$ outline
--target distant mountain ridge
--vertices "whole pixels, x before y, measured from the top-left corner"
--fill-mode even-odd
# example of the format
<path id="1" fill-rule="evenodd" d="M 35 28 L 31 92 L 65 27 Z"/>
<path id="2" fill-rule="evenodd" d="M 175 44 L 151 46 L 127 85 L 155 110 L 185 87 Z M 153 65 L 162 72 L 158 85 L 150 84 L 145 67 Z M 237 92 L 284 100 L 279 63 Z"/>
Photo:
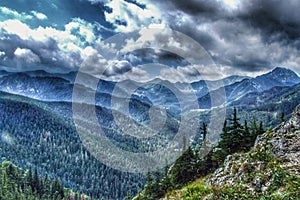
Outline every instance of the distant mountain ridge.
<path id="1" fill-rule="evenodd" d="M 296 84 L 300 83 L 300 79 L 296 73 L 289 69 L 278 67 L 270 72 L 253 78 L 242 76 L 231 76 L 220 80 L 212 81 L 206 81 L 202 80 L 188 84 L 182 83 L 171 83 L 165 80 L 155 79 L 144 85 L 140 88 L 138 83 L 131 80 L 126 80 L 118 83 L 104 80 L 99 80 L 96 96 L 96 100 L 98 105 L 108 106 L 112 94 L 117 98 L 123 98 L 122 94 L 133 92 L 127 89 L 134 87 L 139 87 L 131 97 L 143 103 L 150 104 L 153 102 L 157 104 L 174 104 L 174 96 L 169 91 L 160 86 L 166 86 L 171 85 L 183 92 L 186 97 L 186 104 L 189 104 L 189 100 L 193 98 L 189 94 L 195 94 L 198 99 L 200 109 L 209 109 L 211 106 L 211 95 L 217 95 L 225 90 L 227 104 L 233 104 L 237 101 L 242 104 L 252 98 L 256 95 L 275 87 L 290 87 Z M 73 88 L 77 73 L 73 72 L 65 74 L 52 74 L 42 70 L 15 73 L 13 72 L 7 72 L 2 70 L 0 73 L 0 90 L 2 91 L 47 101 L 72 101 L 72 96 Z M 98 81 L 97 78 L 87 74 L 82 74 L 85 80 L 80 87 L 83 92 L 95 92 L 89 86 L 89 81 Z M 118 89 L 119 93 L 113 93 L 116 86 Z M 273 92 L 281 92 L 275 90 Z"/>
<path id="2" fill-rule="evenodd" d="M 234 101 L 238 101 L 242 98 L 251 93 L 261 93 L 275 87 L 290 87 L 300 83 L 300 79 L 296 73 L 289 69 L 278 67 L 270 72 L 254 78 L 243 79 L 242 81 L 236 82 L 230 85 L 225 86 L 225 88 L 227 103 L 233 103 Z M 210 93 L 208 93 L 198 99 L 200 107 L 209 109 L 210 105 Z M 218 90 L 211 91 L 212 94 L 220 93 L 222 89 L 216 89 Z"/>

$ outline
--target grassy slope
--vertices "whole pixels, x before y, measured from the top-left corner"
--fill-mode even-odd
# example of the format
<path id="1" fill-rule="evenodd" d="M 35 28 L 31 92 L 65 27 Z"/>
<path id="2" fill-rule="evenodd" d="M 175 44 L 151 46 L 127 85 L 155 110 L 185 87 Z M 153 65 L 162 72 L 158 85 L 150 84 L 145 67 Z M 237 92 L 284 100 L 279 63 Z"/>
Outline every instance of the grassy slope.
<path id="1" fill-rule="evenodd" d="M 169 192 L 163 199 L 185 199 L 189 200 L 212 199 L 272 199 L 300 199 L 300 168 L 298 156 L 299 152 L 299 146 L 300 131 L 292 125 L 299 124 L 299 119 L 293 122 L 288 122 L 280 125 L 281 128 L 266 132 L 249 152 L 236 154 L 227 157 L 223 167 L 218 169 L 215 173 L 207 177 L 197 180 L 183 188 L 184 189 Z M 282 148 L 276 151 L 287 152 L 282 156 L 276 156 L 273 151 L 277 145 Z M 280 146 L 281 142 L 288 145 L 282 147 Z M 285 127 L 293 127 L 286 130 Z M 273 144 L 278 140 L 278 144 Z M 287 157 L 287 155 L 292 157 Z"/>

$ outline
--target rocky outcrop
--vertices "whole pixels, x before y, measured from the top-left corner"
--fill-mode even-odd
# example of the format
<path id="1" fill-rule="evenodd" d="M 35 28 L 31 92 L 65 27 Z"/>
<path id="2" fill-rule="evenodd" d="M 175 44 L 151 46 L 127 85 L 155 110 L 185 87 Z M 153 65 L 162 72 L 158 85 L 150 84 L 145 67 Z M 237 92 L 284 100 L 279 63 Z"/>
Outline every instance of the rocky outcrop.
<path id="1" fill-rule="evenodd" d="M 286 122 L 282 123 L 272 130 L 270 130 L 258 137 L 253 148 L 248 153 L 238 153 L 227 157 L 222 168 L 217 169 L 211 176 L 199 179 L 183 188 L 179 190 L 173 191 L 162 200 L 193 199 L 202 199 L 206 200 L 225 199 L 299 199 L 300 195 L 300 109 L 299 105 L 294 111 L 290 120 Z"/>
<path id="2" fill-rule="evenodd" d="M 227 157 L 222 168 L 220 168 L 206 180 L 207 185 L 214 187 L 227 187 L 239 185 L 243 188 L 251 192 L 265 194 L 272 188 L 281 184 L 274 183 L 277 181 L 276 176 L 280 176 L 283 174 L 288 177 L 293 176 L 300 178 L 300 105 L 294 111 L 290 120 L 281 124 L 272 130 L 269 130 L 265 133 L 257 138 L 255 145 L 251 151 L 247 153 L 237 154 L 231 155 Z"/>
<path id="3" fill-rule="evenodd" d="M 259 149 L 261 147 L 266 149 L 270 149 L 270 155 L 280 159 L 284 160 L 284 165 L 288 167 L 294 166 L 298 169 L 300 165 L 300 104 L 294 111 L 290 120 L 277 126 L 272 132 L 264 134 L 258 138 L 255 145 L 255 149 Z M 296 175 L 300 176 L 299 168 L 298 170 L 295 171 Z"/>

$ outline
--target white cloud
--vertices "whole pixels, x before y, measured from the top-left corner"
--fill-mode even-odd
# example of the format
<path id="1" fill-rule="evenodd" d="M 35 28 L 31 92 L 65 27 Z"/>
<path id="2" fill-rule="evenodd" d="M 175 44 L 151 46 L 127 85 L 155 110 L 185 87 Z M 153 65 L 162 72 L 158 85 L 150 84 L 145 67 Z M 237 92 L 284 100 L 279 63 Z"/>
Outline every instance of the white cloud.
<path id="1" fill-rule="evenodd" d="M 112 9 L 112 12 L 105 12 L 105 17 L 107 21 L 115 25 L 115 30 L 119 32 L 129 32 L 137 30 L 144 27 L 148 27 L 151 23 L 159 24 L 164 23 L 164 21 L 160 11 L 153 5 L 150 2 L 146 1 L 143 2 L 137 1 L 137 3 L 144 4 L 146 8 L 142 8 L 137 5 L 133 3 L 128 2 L 124 0 L 114 0 L 116 1 L 111 1 L 105 4 L 107 6 Z"/>
<path id="2" fill-rule="evenodd" d="M 131 53 L 127 54 L 123 56 L 124 59 L 129 61 L 131 63 L 140 62 L 143 60 L 141 58 Z"/>
<path id="3" fill-rule="evenodd" d="M 105 71 L 105 75 L 109 76 L 123 74 L 131 70 L 132 68 L 131 64 L 126 60 L 113 60 L 115 61 L 110 61 L 108 66 Z"/>
<path id="4" fill-rule="evenodd" d="M 14 53 L 14 54 L 18 60 L 19 61 L 25 62 L 25 63 L 29 64 L 40 63 L 40 58 L 34 53 L 29 49 L 17 48 Z"/>
<path id="5" fill-rule="evenodd" d="M 30 14 L 23 12 L 17 12 L 16 10 L 5 7 L 0 7 L 0 12 L 4 15 L 13 19 L 19 20 L 25 22 L 23 21 L 37 19 L 42 20 L 46 20 L 47 18 L 47 16 L 45 14 L 35 11 L 34 10 L 30 12 Z"/>
<path id="6" fill-rule="evenodd" d="M 23 21 L 26 20 L 31 19 L 34 17 L 31 15 L 29 15 L 23 12 L 21 13 L 19 13 L 15 10 L 5 7 L 0 7 L 0 12 L 5 15 L 6 15 L 15 19 L 18 19 Z"/>
<path id="7" fill-rule="evenodd" d="M 96 28 L 100 29 L 101 28 L 96 25 L 98 24 L 95 24 L 89 23 L 81 19 L 77 18 L 75 19 L 74 19 L 69 23 L 65 25 L 65 27 L 66 31 L 70 33 L 77 30 L 77 34 L 78 34 L 84 37 L 85 41 L 89 43 L 92 43 L 97 39 L 94 33 L 94 30 L 92 29 Z"/>
<path id="8" fill-rule="evenodd" d="M 35 11 L 31 11 L 32 14 L 38 19 L 42 20 L 46 20 L 48 18 L 45 14 Z"/>
<path id="9" fill-rule="evenodd" d="M 44 60 L 49 66 L 49 62 L 53 64 L 48 71 L 58 71 L 69 68 L 69 70 L 74 70 L 80 66 L 82 60 L 87 59 L 96 40 L 100 40 L 100 37 L 95 37 L 94 32 L 93 32 L 95 28 L 99 28 L 97 24 L 92 24 L 83 20 L 75 19 L 65 25 L 65 30 L 58 30 L 52 27 L 44 27 L 32 28 L 22 21 L 15 19 L 10 19 L 0 23 L 0 34 L 5 36 L 6 40 L 11 38 L 10 46 L 13 48 L 22 46 L 22 48 L 11 49 L 15 51 L 15 59 L 11 62 L 6 61 L 6 65 L 15 65 L 12 63 L 17 63 L 18 67 L 24 67 L 24 71 L 29 67 L 25 65 L 31 62 L 39 61 L 38 56 L 42 64 Z M 25 56 L 31 55 L 31 61 L 29 57 L 26 61 Z M 17 40 L 13 39 L 17 36 L 17 37 L 21 38 Z M 34 51 L 37 55 L 33 55 Z M 21 62 L 17 62 L 19 58 Z M 10 35 L 14 37 L 9 37 Z"/>
<path id="10" fill-rule="evenodd" d="M 220 2 L 224 4 L 228 9 L 233 10 L 238 9 L 241 3 L 240 0 L 217 0 Z"/>
<path id="11" fill-rule="evenodd" d="M 39 26 L 39 27 L 35 29 L 31 29 L 28 25 L 18 20 L 7 20 L 3 22 L 0 22 L 0 30 L 1 30 L 8 34 L 13 34 L 19 36 L 23 40 L 30 40 L 42 42 L 46 42 L 50 39 L 54 39 L 58 44 L 61 49 L 65 49 L 67 51 L 69 49 L 77 51 L 81 50 L 85 45 L 86 42 L 93 43 L 96 38 L 93 31 L 94 26 L 90 23 L 88 23 L 83 20 L 76 20 L 76 19 L 65 25 L 65 30 L 58 30 L 52 27 L 43 27 Z M 72 31 L 77 28 L 79 30 L 75 35 Z M 82 38 L 85 38 L 85 41 L 82 41 Z"/>

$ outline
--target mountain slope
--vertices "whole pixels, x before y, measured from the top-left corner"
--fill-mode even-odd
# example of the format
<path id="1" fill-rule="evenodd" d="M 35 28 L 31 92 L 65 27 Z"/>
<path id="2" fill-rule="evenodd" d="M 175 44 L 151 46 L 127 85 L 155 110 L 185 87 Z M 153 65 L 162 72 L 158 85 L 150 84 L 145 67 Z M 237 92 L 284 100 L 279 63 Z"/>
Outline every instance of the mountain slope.
<path id="1" fill-rule="evenodd" d="M 134 194 L 144 183 L 144 177 L 140 174 L 123 173 L 104 165 L 92 156 L 82 143 L 71 119 L 72 113 L 72 107 L 71 103 L 65 102 L 44 102 L 24 97 L 1 92 L 0 97 L 0 161 L 10 158 L 16 165 L 28 170 L 30 166 L 35 167 L 43 174 L 48 173 L 50 177 L 58 177 L 66 187 L 82 192 L 90 196 L 107 199 L 121 199 L 130 191 Z"/>
<path id="2" fill-rule="evenodd" d="M 255 145 L 249 153 L 241 153 L 228 156 L 225 161 L 223 167 L 219 168 L 211 175 L 203 179 L 200 179 L 184 188 L 180 190 L 171 192 L 163 199 L 186 199 L 190 200 L 199 199 L 272 199 L 298 199 L 300 196 L 299 186 L 300 188 L 300 104 L 295 110 L 290 120 L 281 124 L 272 130 L 270 130 L 257 138 Z"/>
<path id="3" fill-rule="evenodd" d="M 4 199 L 9 200 L 9 199 L 28 200 L 38 199 L 49 200 L 67 200 L 72 199 L 76 200 L 80 199 L 85 200 L 91 199 L 87 196 L 79 193 L 63 187 L 63 186 L 57 178 L 51 178 L 46 174 L 44 178 L 39 175 L 37 170 L 32 171 L 32 169 L 26 171 L 20 168 L 19 168 L 9 161 L 4 161 L 0 163 L 0 175 L 1 179 L 0 184 L 0 199 Z"/>
<path id="4" fill-rule="evenodd" d="M 268 90 L 272 89 L 274 87 L 290 87 L 300 83 L 300 79 L 295 72 L 288 69 L 278 67 L 268 73 L 254 78 L 245 79 L 239 82 L 236 82 L 230 85 L 225 86 L 224 89 L 220 88 L 212 91 L 199 98 L 198 100 L 200 108 L 207 109 L 211 107 L 210 96 L 217 96 L 219 93 L 222 94 L 222 92 L 225 88 L 226 98 L 226 102 L 231 103 L 237 101 L 241 102 L 241 97 L 246 102 L 250 97 L 249 96 L 245 98 L 245 95 L 252 93 L 261 93 Z"/>

